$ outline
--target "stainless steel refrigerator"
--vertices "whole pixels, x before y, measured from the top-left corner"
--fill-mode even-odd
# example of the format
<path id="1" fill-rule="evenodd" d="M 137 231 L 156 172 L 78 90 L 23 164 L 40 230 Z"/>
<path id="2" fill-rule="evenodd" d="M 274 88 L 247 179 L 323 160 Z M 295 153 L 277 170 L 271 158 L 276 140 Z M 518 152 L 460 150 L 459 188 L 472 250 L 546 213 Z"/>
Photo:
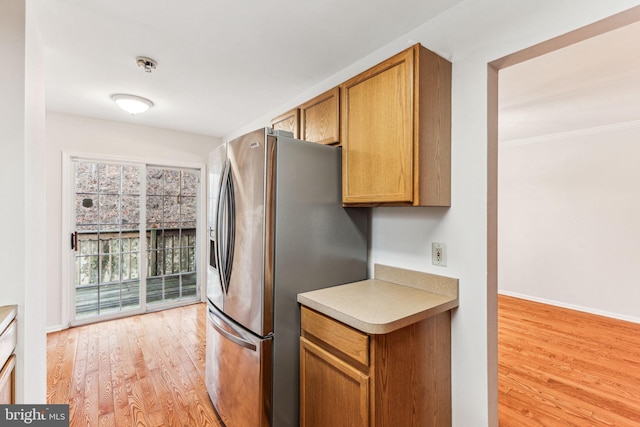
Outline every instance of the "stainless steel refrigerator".
<path id="1" fill-rule="evenodd" d="M 206 385 L 215 408 L 227 427 L 299 426 L 299 349 L 300 313 L 296 298 L 297 293 L 365 279 L 367 272 L 367 212 L 361 208 L 343 208 L 341 202 L 341 149 L 293 139 L 290 133 L 264 128 L 235 139 L 211 153 L 209 163 L 209 263 L 207 275 L 208 319 L 206 345 Z"/>

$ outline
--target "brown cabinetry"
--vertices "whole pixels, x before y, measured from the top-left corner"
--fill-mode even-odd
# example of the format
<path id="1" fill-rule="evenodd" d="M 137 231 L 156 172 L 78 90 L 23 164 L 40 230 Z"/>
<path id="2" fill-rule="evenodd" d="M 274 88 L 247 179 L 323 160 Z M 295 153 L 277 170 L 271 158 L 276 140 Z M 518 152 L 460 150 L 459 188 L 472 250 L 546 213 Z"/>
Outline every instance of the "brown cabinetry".
<path id="1" fill-rule="evenodd" d="M 339 120 L 340 122 L 339 105 L 340 101 L 339 94 L 339 88 L 337 87 L 315 97 L 295 108 L 273 119 L 271 123 L 273 129 L 279 129 L 293 132 L 294 137 L 307 141 L 335 145 L 339 144 L 340 134 Z"/>
<path id="2" fill-rule="evenodd" d="M 272 128 L 276 130 L 283 130 L 287 131 L 292 132 L 294 138 L 299 138 L 299 112 L 298 108 L 295 108 L 275 118 L 271 121 Z"/>
<path id="3" fill-rule="evenodd" d="M 0 372 L 0 404 L 4 405 L 7 404 L 15 404 L 15 362 L 16 356 L 12 355 L 6 362 Z"/>
<path id="4" fill-rule="evenodd" d="M 16 306 L 2 306 L 0 309 L 0 398 L 0 404 L 15 404 L 15 371 L 16 357 L 13 353 L 17 343 L 17 322 L 16 318 L 17 310 Z"/>
<path id="5" fill-rule="evenodd" d="M 340 136 L 339 119 L 339 88 L 336 87 L 314 98 L 299 106 L 300 118 L 300 139 L 325 144 L 338 144 Z"/>
<path id="6" fill-rule="evenodd" d="M 301 386 L 300 427 L 341 427 L 451 426 L 450 310 L 386 334 L 366 334 L 303 306 L 301 311 L 300 368 Z"/>
<path id="7" fill-rule="evenodd" d="M 450 157 L 451 107 L 451 63 L 423 47 L 417 44 L 343 83 L 340 87 L 341 141 L 343 148 L 343 204 L 348 205 L 374 206 L 379 205 L 428 206 L 450 206 Z"/>
<path id="8" fill-rule="evenodd" d="M 368 408 L 369 392 L 369 375 L 304 338 L 301 338 L 301 387 L 301 426 L 305 427 L 318 426 L 326 426 L 365 427 L 369 426 L 369 412 Z"/>

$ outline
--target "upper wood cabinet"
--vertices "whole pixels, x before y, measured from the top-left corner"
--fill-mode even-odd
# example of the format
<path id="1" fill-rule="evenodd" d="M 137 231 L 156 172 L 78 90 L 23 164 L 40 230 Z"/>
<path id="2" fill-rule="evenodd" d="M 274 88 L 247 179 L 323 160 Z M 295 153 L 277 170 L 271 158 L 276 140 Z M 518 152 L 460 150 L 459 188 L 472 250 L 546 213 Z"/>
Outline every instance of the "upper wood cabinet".
<path id="1" fill-rule="evenodd" d="M 339 88 L 336 87 L 310 100 L 299 106 L 300 120 L 300 139 L 325 144 L 335 144 L 339 143 L 340 133 L 339 122 L 340 118 L 339 109 Z"/>
<path id="2" fill-rule="evenodd" d="M 341 141 L 343 148 L 343 201 L 344 205 L 365 206 L 391 205 L 404 206 L 449 206 L 451 201 L 450 178 L 451 136 L 451 63 L 417 44 L 343 83 L 340 87 L 341 103 Z"/>
<path id="3" fill-rule="evenodd" d="M 299 138 L 299 112 L 298 108 L 295 108 L 275 118 L 271 121 L 272 128 L 278 130 L 283 130 L 287 131 L 292 132 L 294 138 Z"/>

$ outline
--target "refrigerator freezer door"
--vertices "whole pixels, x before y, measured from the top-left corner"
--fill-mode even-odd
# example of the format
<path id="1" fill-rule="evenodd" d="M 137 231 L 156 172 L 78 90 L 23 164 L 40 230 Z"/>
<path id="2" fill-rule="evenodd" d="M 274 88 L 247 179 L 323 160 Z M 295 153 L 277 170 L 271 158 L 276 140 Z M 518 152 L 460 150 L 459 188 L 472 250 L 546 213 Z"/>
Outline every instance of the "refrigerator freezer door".
<path id="1" fill-rule="evenodd" d="M 207 358 L 206 369 L 206 384 L 209 395 L 218 414 L 227 426 L 240 427 L 266 427 L 271 425 L 271 358 L 272 340 L 258 338 L 228 321 L 225 316 L 209 304 L 206 337 Z"/>
<path id="2" fill-rule="evenodd" d="M 223 285 L 225 291 L 223 304 L 221 308 L 227 316 L 259 336 L 266 336 L 273 331 L 272 311 L 273 305 L 273 298 L 271 281 L 273 276 L 271 271 L 273 247 L 273 200 L 275 144 L 275 138 L 267 135 L 265 128 L 228 142 L 227 150 L 233 199 L 233 220 L 228 222 L 233 223 L 234 247 L 232 261 L 228 265 L 230 275 Z M 220 246 L 226 244 L 221 241 Z"/>

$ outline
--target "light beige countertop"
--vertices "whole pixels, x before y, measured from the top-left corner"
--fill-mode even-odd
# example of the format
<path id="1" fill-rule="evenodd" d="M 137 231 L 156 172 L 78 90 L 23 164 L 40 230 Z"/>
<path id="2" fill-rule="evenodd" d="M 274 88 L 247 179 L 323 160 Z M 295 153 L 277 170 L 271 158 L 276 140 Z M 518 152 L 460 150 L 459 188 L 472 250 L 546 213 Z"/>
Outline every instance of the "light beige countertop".
<path id="1" fill-rule="evenodd" d="M 374 279 L 370 279 L 298 294 L 297 299 L 299 303 L 366 333 L 375 334 L 385 334 L 451 309 L 458 307 L 458 279 L 375 264 L 374 269 Z"/>

